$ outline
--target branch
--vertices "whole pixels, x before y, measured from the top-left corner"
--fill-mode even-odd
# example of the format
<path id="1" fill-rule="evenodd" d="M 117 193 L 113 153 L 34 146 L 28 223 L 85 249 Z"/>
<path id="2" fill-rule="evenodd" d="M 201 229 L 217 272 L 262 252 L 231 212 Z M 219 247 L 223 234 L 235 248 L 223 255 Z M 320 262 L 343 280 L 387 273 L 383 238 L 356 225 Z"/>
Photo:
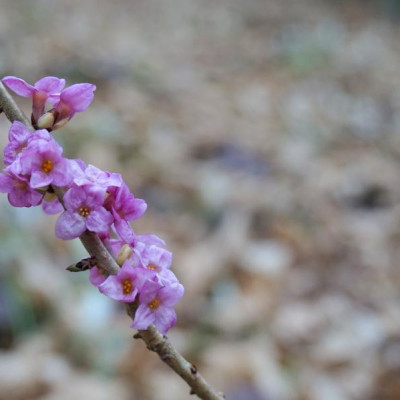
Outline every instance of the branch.
<path id="1" fill-rule="evenodd" d="M 200 374 L 195 366 L 187 361 L 168 340 L 166 336 L 164 336 L 152 325 L 146 330 L 140 331 L 134 338 L 141 338 L 146 344 L 148 349 L 157 353 L 162 361 L 164 362 L 186 381 L 191 388 L 191 394 L 196 394 L 200 399 L 207 400 L 223 400 L 225 396 L 211 387 L 207 382 Z M 89 254 L 97 259 L 102 268 L 108 273 L 112 275 L 118 273 L 119 266 L 95 233 L 86 231 L 79 237 L 82 243 Z M 11 122 L 17 120 L 22 122 L 31 129 L 30 121 L 18 106 L 0 81 L 0 108 Z M 127 305 L 127 313 L 133 319 L 136 307 L 133 303 Z M 62 198 L 62 194 L 58 191 L 57 195 Z"/>

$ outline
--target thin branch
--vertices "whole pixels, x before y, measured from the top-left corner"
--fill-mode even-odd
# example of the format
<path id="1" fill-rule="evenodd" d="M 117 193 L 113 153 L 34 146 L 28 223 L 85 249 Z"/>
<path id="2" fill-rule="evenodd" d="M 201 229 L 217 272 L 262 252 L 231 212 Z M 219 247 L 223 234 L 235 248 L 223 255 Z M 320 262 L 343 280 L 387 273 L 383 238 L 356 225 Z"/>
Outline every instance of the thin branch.
<path id="1" fill-rule="evenodd" d="M 225 396 L 211 387 L 207 382 L 200 374 L 195 366 L 187 361 L 168 340 L 166 336 L 164 336 L 152 325 L 146 330 L 140 331 L 134 338 L 141 338 L 146 344 L 148 349 L 157 353 L 162 361 L 164 362 L 186 381 L 191 388 L 191 394 L 196 394 L 200 399 L 207 400 L 224 400 Z M 118 273 L 119 266 L 95 233 L 87 231 L 80 236 L 80 239 L 86 249 L 91 256 L 96 258 L 103 269 L 108 273 L 112 275 Z M 0 107 L 11 122 L 17 120 L 22 122 L 29 127 L 31 127 L 30 121 L 8 93 L 4 86 L 0 80 Z M 133 319 L 136 308 L 134 303 L 127 305 L 127 313 Z M 62 192 L 56 193 L 62 200 Z"/>

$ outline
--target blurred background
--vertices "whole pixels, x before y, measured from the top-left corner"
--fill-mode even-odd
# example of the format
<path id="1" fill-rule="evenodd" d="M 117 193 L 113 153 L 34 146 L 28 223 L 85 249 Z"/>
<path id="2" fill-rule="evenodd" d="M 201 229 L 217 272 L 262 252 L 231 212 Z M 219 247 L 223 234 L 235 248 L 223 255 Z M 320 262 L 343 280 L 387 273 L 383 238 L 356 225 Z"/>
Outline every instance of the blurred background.
<path id="1" fill-rule="evenodd" d="M 67 78 L 67 83 L 90 82 L 98 86 L 92 106 L 54 134 L 71 158 L 80 158 L 101 168 L 121 172 L 134 193 L 148 202 L 148 213 L 133 225 L 137 233 L 157 233 L 174 253 L 174 271 L 185 286 L 186 295 L 177 308 L 179 325 L 168 333 L 171 340 L 216 388 L 225 392 L 229 400 L 400 400 L 400 1 L 280 0 L 147 0 L 27 1 L 0 0 L 0 76 L 15 75 L 33 83 L 47 74 Z M 124 309 L 89 285 L 86 274 L 71 274 L 63 269 L 86 255 L 78 241 L 63 242 L 54 238 L 55 217 L 43 216 L 40 209 L 13 209 L 3 194 L 0 199 L 0 400 L 157 400 L 190 400 L 189 388 L 139 341 L 134 341 Z M 9 122 L 0 115 L 1 149 L 6 144 Z M 19 104 L 29 113 L 29 103 L 18 97 Z"/>

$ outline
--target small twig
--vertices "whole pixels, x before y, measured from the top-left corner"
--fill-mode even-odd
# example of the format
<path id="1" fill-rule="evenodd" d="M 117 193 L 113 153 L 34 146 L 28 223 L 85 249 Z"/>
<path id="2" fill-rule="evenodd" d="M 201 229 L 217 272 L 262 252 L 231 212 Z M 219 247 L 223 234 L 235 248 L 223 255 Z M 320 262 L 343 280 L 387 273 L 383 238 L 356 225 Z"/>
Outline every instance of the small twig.
<path id="1" fill-rule="evenodd" d="M 162 361 L 164 362 L 186 381 L 191 388 L 190 394 L 195 394 L 200 398 L 204 400 L 224 400 L 225 396 L 221 393 L 214 390 L 200 374 L 195 366 L 187 361 L 175 348 L 168 340 L 166 336 L 164 336 L 152 325 L 146 330 L 141 331 L 133 337 L 142 339 L 146 344 L 148 349 L 157 353 Z M 105 271 L 110 274 L 117 274 L 119 270 L 119 266 L 95 233 L 87 231 L 80 236 L 80 240 L 92 258 L 94 257 Z M 8 93 L 4 86 L 0 80 L 0 107 L 11 122 L 17 120 L 22 122 L 26 125 L 31 128 L 30 121 Z M 136 310 L 136 303 L 127 304 L 127 313 L 132 319 Z M 57 189 L 56 194 L 62 202 L 63 195 L 62 191 Z"/>

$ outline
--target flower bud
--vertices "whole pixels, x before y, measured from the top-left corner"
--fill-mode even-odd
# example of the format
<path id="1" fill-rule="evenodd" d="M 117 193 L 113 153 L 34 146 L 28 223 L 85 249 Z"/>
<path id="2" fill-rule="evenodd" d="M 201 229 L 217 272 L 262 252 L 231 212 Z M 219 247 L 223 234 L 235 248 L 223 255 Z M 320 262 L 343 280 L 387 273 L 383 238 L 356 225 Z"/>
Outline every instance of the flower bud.
<path id="1" fill-rule="evenodd" d="M 44 200 L 49 202 L 54 200 L 57 196 L 56 193 L 52 192 L 46 191 L 46 193 L 45 193 L 43 198 Z"/>
<path id="2" fill-rule="evenodd" d="M 38 120 L 37 123 L 37 127 L 40 129 L 49 129 L 53 126 L 55 118 L 53 113 L 51 112 L 47 112 L 41 116 Z"/>
<path id="3" fill-rule="evenodd" d="M 124 244 L 119 251 L 117 257 L 117 262 L 120 266 L 128 259 L 132 256 L 133 252 L 132 248 L 127 244 Z"/>

